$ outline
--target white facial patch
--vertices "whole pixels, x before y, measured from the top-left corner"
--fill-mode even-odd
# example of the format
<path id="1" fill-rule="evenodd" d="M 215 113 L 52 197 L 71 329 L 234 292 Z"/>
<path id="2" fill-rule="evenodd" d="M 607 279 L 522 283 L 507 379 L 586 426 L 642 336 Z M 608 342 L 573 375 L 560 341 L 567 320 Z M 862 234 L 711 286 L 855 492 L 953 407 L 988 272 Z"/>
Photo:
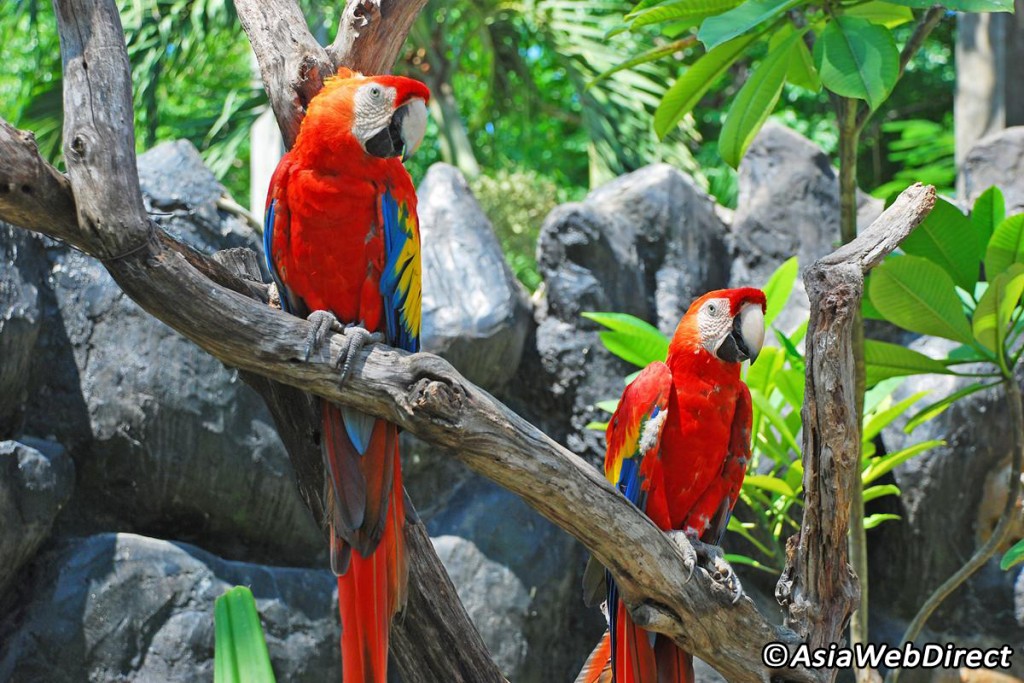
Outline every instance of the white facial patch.
<path id="1" fill-rule="evenodd" d="M 697 311 L 697 326 L 702 344 L 710 353 L 715 354 L 725 339 L 732 330 L 733 320 L 731 314 L 731 304 L 728 298 L 722 297 L 709 300 Z"/>
<path id="2" fill-rule="evenodd" d="M 394 104 L 397 94 L 396 89 L 372 81 L 358 88 L 354 96 L 354 107 L 355 119 L 352 131 L 359 142 L 365 146 L 367 141 L 389 125 L 394 111 Z"/>

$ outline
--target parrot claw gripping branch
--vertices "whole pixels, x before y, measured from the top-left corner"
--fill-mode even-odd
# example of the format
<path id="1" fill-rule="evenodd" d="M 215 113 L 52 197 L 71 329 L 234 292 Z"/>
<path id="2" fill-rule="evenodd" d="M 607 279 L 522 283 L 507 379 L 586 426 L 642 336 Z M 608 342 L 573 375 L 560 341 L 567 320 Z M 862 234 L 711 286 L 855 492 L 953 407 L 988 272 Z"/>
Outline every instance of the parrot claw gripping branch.
<path id="1" fill-rule="evenodd" d="M 376 419 L 385 419 L 436 446 L 452 449 L 452 456 L 513 492 L 580 541 L 607 567 L 623 603 L 663 640 L 701 657 L 731 681 L 791 680 L 825 683 L 834 672 L 803 668 L 772 670 L 759 660 L 763 644 L 777 640 L 794 649 L 805 641 L 815 648 L 840 639 L 856 593 L 844 550 L 829 541 L 848 533 L 848 501 L 836 498 L 856 475 L 857 455 L 848 434 L 858 434 L 858 421 L 830 388 L 852 386 L 851 323 L 860 301 L 864 275 L 921 222 L 936 201 L 932 187 L 911 186 L 859 237 L 808 269 L 804 279 L 812 306 L 807 338 L 808 398 L 804 423 L 805 514 L 799 540 L 789 544 L 787 625 L 772 626 L 747 599 L 730 606 L 713 597 L 708 575 L 696 571 L 689 583 L 676 545 L 595 470 L 466 380 L 438 357 L 375 346 L 354 356 L 343 391 L 334 365 L 317 356 L 302 363 L 311 325 L 265 305 L 265 289 L 242 280 L 217 262 L 182 245 L 155 226 L 144 211 L 136 169 L 130 70 L 116 3 L 111 0 L 55 0 L 62 50 L 67 176 L 42 160 L 31 136 L 0 122 L 0 189 L 0 218 L 65 242 L 102 261 L 120 287 L 146 310 L 258 385 L 275 414 L 305 425 L 309 393 Z M 423 2 L 348 2 L 337 42 L 327 51 L 313 39 L 294 0 L 235 0 L 238 15 L 253 45 L 270 98 L 288 144 L 296 139 L 305 104 L 345 58 L 372 73 L 388 69 Z M 422 528 L 406 524 L 405 537 L 410 573 L 407 617 L 391 624 L 392 653 L 407 683 L 438 681 L 489 683 L 503 680 L 454 594 Z M 313 501 L 321 494 L 304 484 L 323 478 L 322 466 L 307 459 L 311 442 L 309 431 L 283 431 L 305 497 Z M 349 560 L 373 543 L 375 533 L 354 531 Z M 340 337 L 328 329 L 325 344 L 332 354 L 343 351 Z M 353 521 L 353 506 L 327 514 Z"/>

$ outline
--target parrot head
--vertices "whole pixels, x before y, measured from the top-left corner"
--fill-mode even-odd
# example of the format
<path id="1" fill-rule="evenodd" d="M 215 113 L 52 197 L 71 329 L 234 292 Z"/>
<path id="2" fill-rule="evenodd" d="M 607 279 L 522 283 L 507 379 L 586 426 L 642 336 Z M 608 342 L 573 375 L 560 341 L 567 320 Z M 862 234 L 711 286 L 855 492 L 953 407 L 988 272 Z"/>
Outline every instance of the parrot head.
<path id="1" fill-rule="evenodd" d="M 678 350 L 688 349 L 699 353 L 703 351 L 726 363 L 740 363 L 746 359 L 755 360 L 764 342 L 765 330 L 764 317 L 766 301 L 763 291 L 753 288 L 740 288 L 708 292 L 693 302 L 677 329 L 671 345 Z"/>
<path id="2" fill-rule="evenodd" d="M 430 95 L 428 88 L 422 83 L 413 79 L 390 75 L 367 77 L 342 67 L 336 75 L 327 79 L 322 90 L 311 100 L 295 146 L 313 145 L 329 152 L 350 154 L 356 144 L 367 156 L 383 159 L 401 157 L 403 161 L 417 149 L 424 136 L 427 120 L 427 105 Z"/>

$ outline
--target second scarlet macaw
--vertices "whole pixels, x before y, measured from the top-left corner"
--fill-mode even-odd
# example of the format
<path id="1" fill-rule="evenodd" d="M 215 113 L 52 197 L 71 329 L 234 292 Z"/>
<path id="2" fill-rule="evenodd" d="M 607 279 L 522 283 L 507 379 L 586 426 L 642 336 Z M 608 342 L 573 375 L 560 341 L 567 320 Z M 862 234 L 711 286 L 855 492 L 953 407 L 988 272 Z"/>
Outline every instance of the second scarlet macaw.
<path id="1" fill-rule="evenodd" d="M 743 288 L 709 292 L 695 301 L 680 322 L 671 341 L 666 361 L 649 364 L 625 390 L 606 431 L 605 476 L 663 530 L 682 530 L 695 540 L 718 545 L 736 501 L 750 457 L 751 397 L 739 374 L 742 361 L 755 358 L 763 344 L 765 296 L 759 289 Z M 576 683 L 693 683 L 692 658 L 663 636 L 648 633 L 633 624 L 611 578 L 603 574 L 609 629 L 585 665 Z M 591 594 L 601 589 L 589 584 L 586 588 Z M 591 584 L 595 574 L 588 569 Z"/>
<path id="2" fill-rule="evenodd" d="M 420 81 L 394 76 L 365 77 L 344 68 L 325 82 L 323 90 L 311 100 L 293 149 L 282 158 L 272 178 L 266 209 L 264 244 L 268 264 L 280 292 L 282 309 L 315 322 L 311 346 L 336 322 L 383 336 L 383 341 L 411 352 L 418 351 L 421 325 L 421 264 L 415 188 L 401 161 L 417 148 L 425 132 L 429 91 Z M 387 678 L 388 637 L 391 618 L 404 606 L 407 574 L 403 529 L 405 510 L 396 425 L 323 400 L 321 441 L 326 468 L 332 568 L 337 575 L 342 633 L 343 680 L 347 683 L 384 683 Z"/>

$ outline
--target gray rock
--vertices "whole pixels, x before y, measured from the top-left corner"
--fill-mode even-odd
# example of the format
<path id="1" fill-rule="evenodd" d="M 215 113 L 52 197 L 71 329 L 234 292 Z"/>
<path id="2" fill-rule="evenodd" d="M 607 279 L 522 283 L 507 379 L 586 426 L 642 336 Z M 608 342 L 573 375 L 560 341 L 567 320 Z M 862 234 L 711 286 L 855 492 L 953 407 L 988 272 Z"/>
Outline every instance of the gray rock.
<path id="1" fill-rule="evenodd" d="M 423 348 L 446 358 L 470 380 L 492 392 L 503 385 L 516 373 L 530 322 L 530 309 L 525 293 L 506 263 L 501 247 L 490 223 L 472 194 L 462 174 L 454 166 L 438 163 L 431 167 L 418 190 L 418 209 L 421 231 L 423 262 Z"/>
<path id="2" fill-rule="evenodd" d="M 340 680 L 339 630 L 336 613 L 336 583 L 330 572 L 270 567 L 225 561 L 193 546 L 125 534 L 104 534 L 72 540 L 36 563 L 30 601 L 17 612 L 6 614 L 0 624 L 0 639 L 6 645 L 0 656 L 0 680 L 54 683 L 88 681 L 186 681 L 213 680 L 214 600 L 232 585 L 248 585 L 255 595 L 276 677 L 284 682 Z"/>
<path id="3" fill-rule="evenodd" d="M 197 542 L 228 557 L 291 564 L 315 563 L 323 551 L 323 539 L 298 494 L 291 465 L 261 399 L 239 379 L 237 374 L 149 315 L 125 296 L 100 263 L 56 244 L 49 249 L 49 273 L 43 295 L 45 323 L 36 351 L 26 431 L 40 435 L 52 435 L 67 447 L 78 469 L 78 486 L 70 504 L 73 513 L 61 517 L 66 532 L 80 534 L 116 529 Z M 157 217 L 202 251 L 258 242 L 237 220 L 219 212 L 214 203 L 221 190 L 197 154 L 186 142 L 161 146 L 139 158 L 148 203 L 172 214 Z"/>
<path id="4" fill-rule="evenodd" d="M 34 347 L 41 323 L 39 289 L 46 269 L 45 256 L 41 240 L 26 231 L 0 223 L 0 360 L 0 439 L 15 437 L 21 425 L 21 408 L 25 399 Z"/>
<path id="5" fill-rule="evenodd" d="M 487 558 L 473 542 L 456 536 L 441 536 L 432 539 L 436 551 L 457 589 L 459 597 L 497 664 L 509 680 L 520 680 L 522 667 L 528 655 L 528 647 L 524 633 L 531 597 L 524 585 L 510 569 Z"/>
<path id="6" fill-rule="evenodd" d="M 740 165 L 738 179 L 738 204 L 731 230 L 734 240 L 734 252 L 729 287 L 763 286 L 776 268 L 793 255 L 797 255 L 801 272 L 819 258 L 831 252 L 839 242 L 840 225 L 838 175 L 826 154 L 807 138 L 777 123 L 769 122 L 756 137 Z M 787 308 L 775 325 L 788 332 L 807 317 L 809 304 L 800 278 Z M 882 212 L 882 202 L 859 192 L 858 197 L 858 226 L 862 230 Z"/>
<path id="7" fill-rule="evenodd" d="M 867 511 L 899 513 L 902 519 L 884 524 L 868 532 L 872 600 L 895 619 L 909 620 L 931 592 L 953 573 L 990 535 L 1006 496 L 1007 466 L 1011 455 L 1005 430 L 992 426 L 1005 425 L 1008 418 L 1005 398 L 995 388 L 966 397 L 907 436 L 902 429 L 903 419 L 882 433 L 888 453 L 928 439 L 943 439 L 947 444 L 928 451 L 894 469 L 890 482 L 899 485 L 901 496 L 878 499 Z M 1003 572 L 998 568 L 998 555 L 956 592 L 928 622 L 935 631 L 1012 642 L 1024 642 L 1024 625 L 1017 623 L 1013 611 L 1014 582 L 1018 571 Z M 935 401 L 971 383 L 969 379 L 944 376 L 909 377 L 894 395 L 898 399 L 923 390 L 931 391 L 925 401 Z M 921 339 L 910 347 L 942 359 L 954 343 L 936 339 Z"/>
<path id="8" fill-rule="evenodd" d="M 1001 188 L 1006 201 L 1007 215 L 1024 211 L 1024 125 L 1006 129 L 982 138 L 965 157 L 960 169 L 961 178 L 966 198 L 970 204 L 993 184 Z"/>
<path id="9" fill-rule="evenodd" d="M 26 440 L 38 447 L 13 441 L 0 441 L 0 549 L 0 598 L 6 593 L 23 565 L 31 559 L 49 535 L 55 518 L 70 495 L 74 484 L 74 465 L 64 449 L 55 443 Z"/>

